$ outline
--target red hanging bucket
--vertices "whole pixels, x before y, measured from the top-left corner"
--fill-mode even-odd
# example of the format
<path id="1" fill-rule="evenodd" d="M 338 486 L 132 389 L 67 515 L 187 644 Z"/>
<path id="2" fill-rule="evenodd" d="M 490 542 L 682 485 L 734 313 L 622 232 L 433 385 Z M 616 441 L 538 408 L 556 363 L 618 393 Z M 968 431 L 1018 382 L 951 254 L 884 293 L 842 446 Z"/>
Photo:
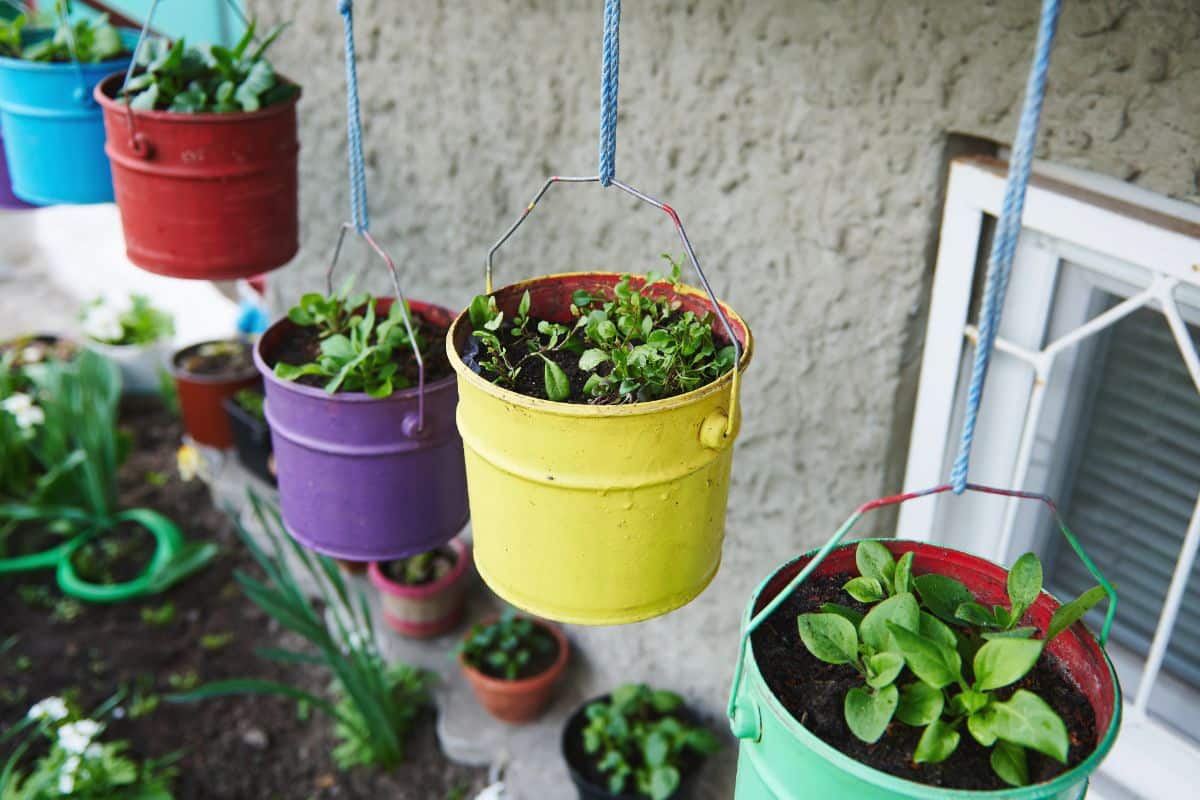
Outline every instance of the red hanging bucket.
<path id="1" fill-rule="evenodd" d="M 251 277 L 284 265 L 298 252 L 297 103 L 300 95 L 252 113 L 184 113 L 132 110 L 117 98 L 125 75 L 118 73 L 103 80 L 94 91 L 95 100 L 102 106 L 106 138 L 105 150 L 111 162 L 116 203 L 120 210 L 129 260 L 150 272 L 178 278 L 217 280 Z"/>

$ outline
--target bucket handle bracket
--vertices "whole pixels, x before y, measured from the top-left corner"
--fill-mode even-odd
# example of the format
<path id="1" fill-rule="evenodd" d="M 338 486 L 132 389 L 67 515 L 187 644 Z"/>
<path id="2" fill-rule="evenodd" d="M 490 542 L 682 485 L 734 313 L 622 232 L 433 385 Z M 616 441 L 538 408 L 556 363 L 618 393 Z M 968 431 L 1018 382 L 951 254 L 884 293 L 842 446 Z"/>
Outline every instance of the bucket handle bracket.
<path id="1" fill-rule="evenodd" d="M 488 251 L 485 263 L 485 294 L 493 294 L 493 267 L 495 254 L 512 236 L 527 218 L 550 187 L 557 183 L 597 183 L 603 186 L 610 185 L 666 213 L 670 218 L 677 232 L 689 261 L 735 350 L 735 358 L 732 372 L 730 406 L 723 435 L 726 440 L 733 435 L 737 419 L 739 395 L 741 362 L 743 354 L 743 347 L 698 260 L 678 214 L 671 206 L 613 177 L 606 185 L 600 175 L 592 176 L 551 176 L 543 184 L 518 217 Z"/>
<path id="2" fill-rule="evenodd" d="M 756 704 L 749 703 L 758 715 L 756 727 L 754 717 L 748 716 L 749 712 L 739 701 L 747 650 L 750 637 L 815 570 L 838 545 L 866 512 L 880 508 L 899 504 L 915 499 L 953 491 L 952 484 L 944 484 L 932 488 L 881 498 L 862 505 L 854 511 L 797 575 L 760 611 L 751 617 L 741 634 L 727 712 L 733 734 L 740 739 L 755 739 L 761 735 L 761 713 Z M 1104 590 L 1109 600 L 1101 631 L 1097 639 L 1102 647 L 1106 644 L 1117 608 L 1117 596 L 1114 588 L 1102 573 L 1067 526 L 1056 504 L 1049 496 L 1039 493 L 998 488 L 976 484 L 966 484 L 967 491 L 1019 499 L 1035 500 L 1044 503 L 1053 515 L 1059 531 L 1092 576 Z"/>

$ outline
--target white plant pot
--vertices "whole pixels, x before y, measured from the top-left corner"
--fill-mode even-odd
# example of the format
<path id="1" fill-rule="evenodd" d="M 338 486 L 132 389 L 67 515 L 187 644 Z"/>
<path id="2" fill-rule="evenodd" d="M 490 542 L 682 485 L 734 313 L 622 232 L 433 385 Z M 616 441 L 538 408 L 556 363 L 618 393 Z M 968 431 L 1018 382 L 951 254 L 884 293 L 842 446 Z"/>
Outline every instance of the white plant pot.
<path id="1" fill-rule="evenodd" d="M 89 349 L 107 358 L 118 366 L 121 373 L 123 394 L 152 394 L 158 392 L 160 387 L 160 374 L 168 369 L 168 362 L 171 351 L 170 341 L 162 340 L 146 345 L 110 345 L 88 339 L 85 344 Z"/>

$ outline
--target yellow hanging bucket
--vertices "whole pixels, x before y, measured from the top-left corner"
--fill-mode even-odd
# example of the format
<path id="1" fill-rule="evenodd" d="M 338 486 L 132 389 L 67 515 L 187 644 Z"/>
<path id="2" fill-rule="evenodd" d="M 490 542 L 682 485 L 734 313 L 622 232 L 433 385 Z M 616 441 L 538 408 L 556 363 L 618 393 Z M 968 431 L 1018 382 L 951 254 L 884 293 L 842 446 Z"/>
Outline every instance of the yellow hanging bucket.
<path id="1" fill-rule="evenodd" d="M 464 443 L 476 565 L 483 579 L 501 598 L 537 616 L 568 623 L 597 625 L 631 623 L 664 614 L 688 603 L 706 587 L 719 569 L 734 441 L 739 425 L 736 398 L 738 375 L 750 362 L 753 341 L 747 325 L 730 308 L 720 304 L 742 351 L 737 369 L 692 392 L 658 401 L 616 406 L 569 404 L 533 398 L 497 386 L 474 372 L 462 359 L 473 330 L 465 311 L 451 326 L 446 347 L 459 382 L 458 426 Z M 494 294 L 499 308 L 511 317 L 526 289 L 530 292 L 532 317 L 568 323 L 570 298 L 575 290 L 611 289 L 621 277 L 614 273 L 576 273 L 535 279 L 505 287 Z M 674 290 L 684 309 L 702 314 L 715 310 L 705 293 L 682 285 Z"/>

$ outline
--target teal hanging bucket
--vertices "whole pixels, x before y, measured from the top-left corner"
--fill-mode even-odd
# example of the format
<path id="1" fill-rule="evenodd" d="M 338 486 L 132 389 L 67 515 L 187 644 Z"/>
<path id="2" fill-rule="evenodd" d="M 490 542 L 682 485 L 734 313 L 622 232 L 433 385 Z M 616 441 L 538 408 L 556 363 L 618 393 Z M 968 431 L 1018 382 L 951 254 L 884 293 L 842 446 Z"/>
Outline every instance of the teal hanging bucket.
<path id="1" fill-rule="evenodd" d="M 743 616 L 741 647 L 728 709 L 732 731 L 740 740 L 735 800 L 799 800 L 803 798 L 852 798 L 862 800 L 1078 800 L 1086 795 L 1089 778 L 1109 752 L 1120 727 L 1121 693 L 1115 670 L 1103 648 L 1115 610 L 1116 596 L 1061 521 L 1057 523 L 1071 546 L 1110 594 L 1108 613 L 1100 635 L 1096 638 L 1079 622 L 1055 638 L 1046 649 L 1060 660 L 1091 706 L 1096 718 L 1096 748 L 1077 765 L 1050 780 L 1026 786 L 986 791 L 937 787 L 900 778 L 861 763 L 823 741 L 798 722 L 770 690 L 757 662 L 752 634 L 809 575 L 857 573 L 854 542 L 839 546 L 844 536 L 866 510 L 950 489 L 945 485 L 936 489 L 877 501 L 859 508 L 825 546 L 783 565 L 757 587 Z M 908 551 L 914 552 L 913 575 L 935 572 L 955 578 L 969 587 L 986 604 L 1005 603 L 1007 570 L 986 560 L 960 552 L 920 542 L 882 540 L 896 558 Z M 1045 591 L 1029 611 L 1027 619 L 1043 631 L 1059 603 Z M 972 490 L 1038 500 L 1053 504 L 1043 496 L 970 486 Z"/>
<path id="2" fill-rule="evenodd" d="M 64 203 L 81 204 L 111 202 L 114 197 L 109 163 L 104 151 L 105 134 L 101 110 L 92 97 L 93 88 L 104 76 L 127 69 L 137 40 L 136 32 L 122 30 L 121 35 L 130 55 L 93 64 L 36 62 L 0 56 L 0 124 L 13 193 L 22 200 L 37 205 Z"/>

